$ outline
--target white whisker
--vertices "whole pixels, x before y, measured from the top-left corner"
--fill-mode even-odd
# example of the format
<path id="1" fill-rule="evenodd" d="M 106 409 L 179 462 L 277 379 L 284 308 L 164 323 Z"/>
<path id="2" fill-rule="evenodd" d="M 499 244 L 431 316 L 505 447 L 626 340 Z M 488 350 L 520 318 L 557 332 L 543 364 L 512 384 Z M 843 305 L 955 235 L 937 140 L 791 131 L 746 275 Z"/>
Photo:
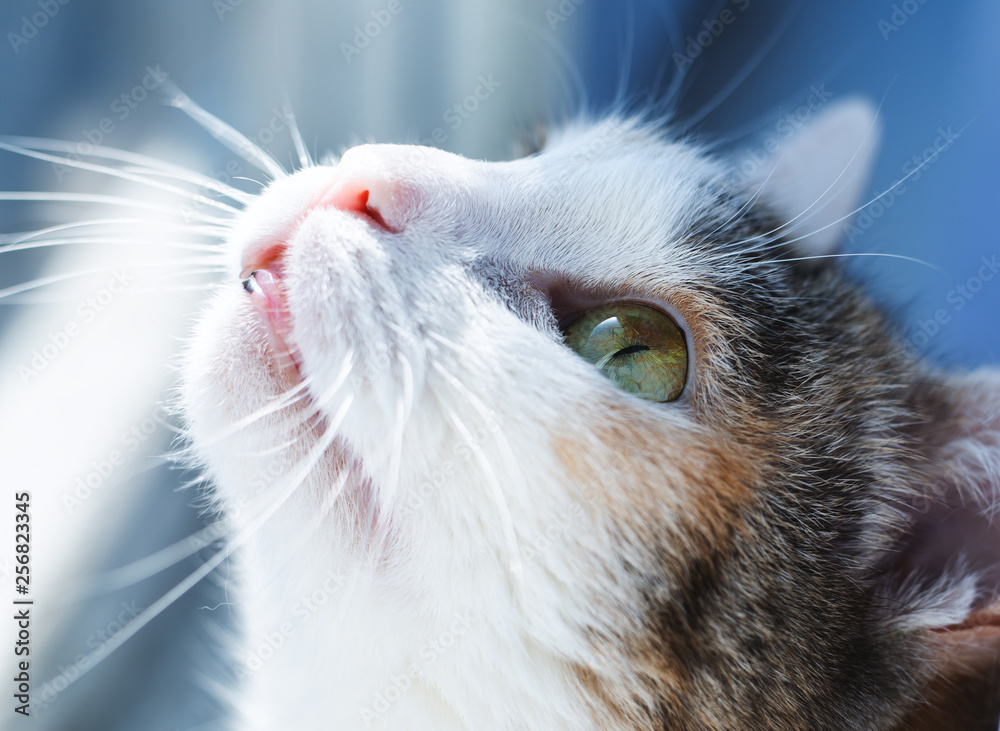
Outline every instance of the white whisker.
<path id="1" fill-rule="evenodd" d="M 513 525 L 513 521 L 508 504 L 501 485 L 494 468 L 482 449 L 466 426 L 455 413 L 449 410 L 445 412 L 446 416 L 466 444 L 473 452 L 482 469 L 489 488 L 489 493 L 499 512 L 499 520 L 509 555 L 509 561 L 508 568 L 516 583 L 520 582 L 523 572 L 523 562 Z M 438 371 L 443 373 L 443 369 L 435 364 Z"/>
<path id="2" fill-rule="evenodd" d="M 757 68 L 770 52 L 784 33 L 798 8 L 791 3 L 780 21 L 748 61 L 732 79 L 694 114 L 686 120 L 682 130 L 689 131 L 728 98 Z"/>
<path id="3" fill-rule="evenodd" d="M 77 237 L 46 239 L 39 239 L 28 242 L 7 244 L 0 242 L 0 254 L 26 250 L 38 249 L 55 246 L 115 244 L 136 244 L 136 238 L 112 238 L 97 236 L 82 236 Z M 173 242 L 157 241 L 155 246 L 168 246 L 175 249 L 198 251 L 215 254 L 219 253 L 219 247 L 206 244 L 197 244 L 185 242 Z"/>
<path id="4" fill-rule="evenodd" d="M 876 257 L 898 259 L 922 265 L 943 274 L 947 274 L 944 270 L 937 266 L 927 261 L 907 256 L 887 253 L 871 252 L 862 252 L 858 253 L 842 253 L 819 255 L 769 260 L 768 263 L 782 263 L 800 261 L 834 258 L 867 257 Z"/>
<path id="5" fill-rule="evenodd" d="M 135 226 L 137 234 L 150 224 L 149 219 L 129 218 L 104 218 L 78 221 L 51 226 L 36 230 L 0 235 L 0 246 L 11 244 L 15 245 L 28 242 L 53 233 L 63 232 L 74 229 L 107 226 L 113 229 L 121 227 Z M 206 236 L 214 238 L 221 238 L 229 231 L 229 227 L 219 228 L 208 226 L 196 226 L 167 222 L 157 222 L 158 226 L 171 228 L 198 236 Z"/>
<path id="6" fill-rule="evenodd" d="M 175 217 L 178 212 L 176 208 L 150 203 L 122 197 L 98 194 L 45 192 L 35 191 L 0 191 L 0 201 L 40 202 L 51 203 L 78 203 L 91 205 L 95 204 L 120 206 L 168 214 Z M 203 222 L 212 223 L 227 224 L 230 222 L 223 219 L 203 218 Z"/>
<path id="7" fill-rule="evenodd" d="M 99 648 L 86 656 L 86 662 L 78 662 L 69 671 L 65 671 L 49 681 L 53 685 L 60 683 L 69 686 L 95 667 L 112 652 L 133 636 L 215 569 L 254 534 L 277 512 L 304 481 L 336 437 L 337 430 L 351 405 L 353 399 L 349 396 L 343 403 L 326 431 L 309 452 L 273 503 L 204 563 L 138 615 L 114 635 L 114 639 L 105 643 Z M 339 484 L 334 491 L 338 496 L 346 477 L 346 472 L 341 475 Z"/>
<path id="8" fill-rule="evenodd" d="M 292 139 L 298 158 L 300 168 L 308 168 L 314 166 L 313 160 L 307 148 L 306 147 L 294 115 L 291 111 L 291 105 L 286 96 L 285 102 L 285 106 L 287 113 L 288 125 Z"/>
<path id="9" fill-rule="evenodd" d="M 134 164 L 147 174 L 164 174 L 218 193 L 231 199 L 245 204 L 252 200 L 252 196 L 218 180 L 192 170 L 185 169 L 162 160 L 140 154 L 97 145 L 89 145 L 90 152 L 82 156 L 77 150 L 77 145 L 65 141 L 31 137 L 0 136 L 0 141 L 5 141 L 12 145 L 35 150 L 45 150 L 67 154 L 75 154 L 85 157 L 114 160 Z"/>
<path id="10" fill-rule="evenodd" d="M 275 179 L 286 177 L 288 172 L 269 154 L 241 133 L 195 103 L 174 84 L 167 82 L 165 86 L 171 95 L 169 104 L 180 109 L 231 150 Z"/>
<path id="11" fill-rule="evenodd" d="M 231 213 L 235 213 L 238 209 L 200 194 L 118 169 L 49 154 L 0 142 L 0 148 L 14 153 L 52 163 L 84 170 L 119 178 L 167 192 L 189 200 Z"/>

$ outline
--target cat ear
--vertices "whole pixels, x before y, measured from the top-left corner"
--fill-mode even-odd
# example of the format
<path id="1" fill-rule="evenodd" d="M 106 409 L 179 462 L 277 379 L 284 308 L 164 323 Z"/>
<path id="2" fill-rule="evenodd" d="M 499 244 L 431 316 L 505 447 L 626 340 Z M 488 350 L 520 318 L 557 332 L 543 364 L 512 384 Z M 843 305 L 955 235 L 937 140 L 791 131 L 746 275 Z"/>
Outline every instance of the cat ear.
<path id="1" fill-rule="evenodd" d="M 828 93 L 821 88 L 814 93 L 808 104 L 778 121 L 775 129 L 785 136 L 782 141 L 773 137 L 765 141 L 764 148 L 770 154 L 747 152 L 744 159 L 753 169 L 749 176 L 750 189 L 770 205 L 787 225 L 786 233 L 802 256 L 824 256 L 837 251 L 854 211 L 865 202 L 861 200 L 875 157 L 880 134 L 875 109 L 867 100 L 855 98 L 832 103 L 816 113 L 812 110 L 823 104 Z"/>
<path id="2" fill-rule="evenodd" d="M 939 582 L 940 591 L 926 594 L 926 614 L 917 623 L 924 628 L 929 659 L 936 671 L 922 695 L 923 702 L 899 729 L 938 731 L 987 728 L 994 731 L 1000 711 L 1000 523 L 996 520 L 1000 505 L 1000 371 L 984 369 L 975 373 L 948 377 L 941 388 L 925 390 L 918 395 L 927 403 L 940 403 L 939 415 L 928 425 L 923 439 L 927 468 L 939 504 L 925 511 L 918 522 L 919 529 L 909 550 L 914 553 L 907 562 L 911 569 L 960 574 L 954 580 L 965 579 L 966 591 L 955 591 L 956 582 Z"/>
<path id="3" fill-rule="evenodd" d="M 930 640 L 930 658 L 937 666 L 935 675 L 922 691 L 919 704 L 894 731 L 967 731 L 978 729 L 993 731 L 997 728 L 997 719 L 1000 714 L 1000 602 L 989 608 L 975 613 L 962 625 L 943 629 L 932 634 Z"/>

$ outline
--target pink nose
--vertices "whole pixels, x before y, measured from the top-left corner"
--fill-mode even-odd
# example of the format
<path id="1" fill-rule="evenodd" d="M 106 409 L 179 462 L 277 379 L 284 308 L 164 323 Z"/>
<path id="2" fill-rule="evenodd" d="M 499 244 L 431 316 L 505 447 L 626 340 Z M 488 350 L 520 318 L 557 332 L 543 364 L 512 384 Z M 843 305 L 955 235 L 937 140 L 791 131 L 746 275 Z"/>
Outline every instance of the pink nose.
<path id="1" fill-rule="evenodd" d="M 385 230 L 396 233 L 403 229 L 417 207 L 419 200 L 418 191 L 412 180 L 407 180 L 402 171 L 410 166 L 401 158 L 401 148 L 384 145 L 364 145 L 347 151 L 335 169 L 333 185 L 321 192 L 313 207 L 325 208 L 332 207 L 343 211 L 358 213 Z"/>
<path id="2" fill-rule="evenodd" d="M 423 196 L 433 178 L 432 171 L 440 172 L 442 153 L 424 148 L 393 145 L 364 145 L 348 150 L 309 201 L 305 212 L 317 209 L 335 208 L 362 217 L 374 227 L 390 233 L 400 233 L 419 212 Z M 247 247 L 243 255 L 241 277 L 246 279 L 253 271 L 278 267 L 298 223 L 293 223 L 289 229 Z"/>

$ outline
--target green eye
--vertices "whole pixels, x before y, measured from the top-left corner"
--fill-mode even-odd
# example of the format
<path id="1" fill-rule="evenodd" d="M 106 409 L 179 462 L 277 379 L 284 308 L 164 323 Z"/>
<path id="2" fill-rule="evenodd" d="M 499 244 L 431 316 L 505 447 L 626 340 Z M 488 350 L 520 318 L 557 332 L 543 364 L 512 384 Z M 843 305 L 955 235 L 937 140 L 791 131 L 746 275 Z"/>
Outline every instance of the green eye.
<path id="1" fill-rule="evenodd" d="M 617 303 L 602 306 L 584 313 L 570 323 L 565 329 L 566 344 L 578 354 L 593 364 L 606 376 L 622 389 L 652 401 L 665 402 L 677 399 L 683 391 L 687 369 L 687 350 L 683 334 L 671 318 L 659 310 L 643 305 L 631 303 Z"/>

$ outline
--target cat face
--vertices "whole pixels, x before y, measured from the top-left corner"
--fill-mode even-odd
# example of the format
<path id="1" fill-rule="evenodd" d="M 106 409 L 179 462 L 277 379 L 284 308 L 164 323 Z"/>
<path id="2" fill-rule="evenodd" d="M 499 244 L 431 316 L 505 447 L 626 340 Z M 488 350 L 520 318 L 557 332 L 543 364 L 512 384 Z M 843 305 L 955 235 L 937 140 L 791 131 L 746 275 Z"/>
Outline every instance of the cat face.
<path id="1" fill-rule="evenodd" d="M 965 384 L 978 395 L 959 399 L 897 344 L 891 325 L 826 256 L 852 206 L 871 153 L 871 115 L 856 103 L 829 112 L 787 151 L 817 179 L 805 186 L 801 169 L 777 159 L 754 181 L 736 180 L 725 163 L 639 123 L 618 119 L 566 128 L 537 155 L 502 164 L 474 161 L 425 147 L 367 145 L 350 150 L 334 165 L 313 167 L 276 182 L 243 212 L 229 240 L 232 280 L 208 309 L 188 353 L 182 397 L 193 443 L 264 576 L 294 563 L 306 574 L 337 565 L 365 587 L 316 638 L 337 661 L 299 669 L 366 697 L 384 676 L 363 671 L 372 648 L 350 634 L 368 623 L 386 639 L 376 653 L 388 668 L 419 655 L 420 642 L 393 622 L 432 626 L 458 611 L 479 618 L 479 629 L 419 675 L 462 718 L 538 728 L 892 728 L 936 677 L 931 630 L 963 623 L 995 597 L 976 572 L 996 562 L 995 551 L 977 551 L 964 568 L 920 556 L 907 563 L 898 554 L 934 502 L 958 501 L 973 522 L 994 499 L 999 392 L 990 376 Z M 955 428 L 972 420 L 964 474 L 977 474 L 969 491 L 931 461 L 955 463 Z M 283 601 L 261 589 L 256 601 Z"/>

